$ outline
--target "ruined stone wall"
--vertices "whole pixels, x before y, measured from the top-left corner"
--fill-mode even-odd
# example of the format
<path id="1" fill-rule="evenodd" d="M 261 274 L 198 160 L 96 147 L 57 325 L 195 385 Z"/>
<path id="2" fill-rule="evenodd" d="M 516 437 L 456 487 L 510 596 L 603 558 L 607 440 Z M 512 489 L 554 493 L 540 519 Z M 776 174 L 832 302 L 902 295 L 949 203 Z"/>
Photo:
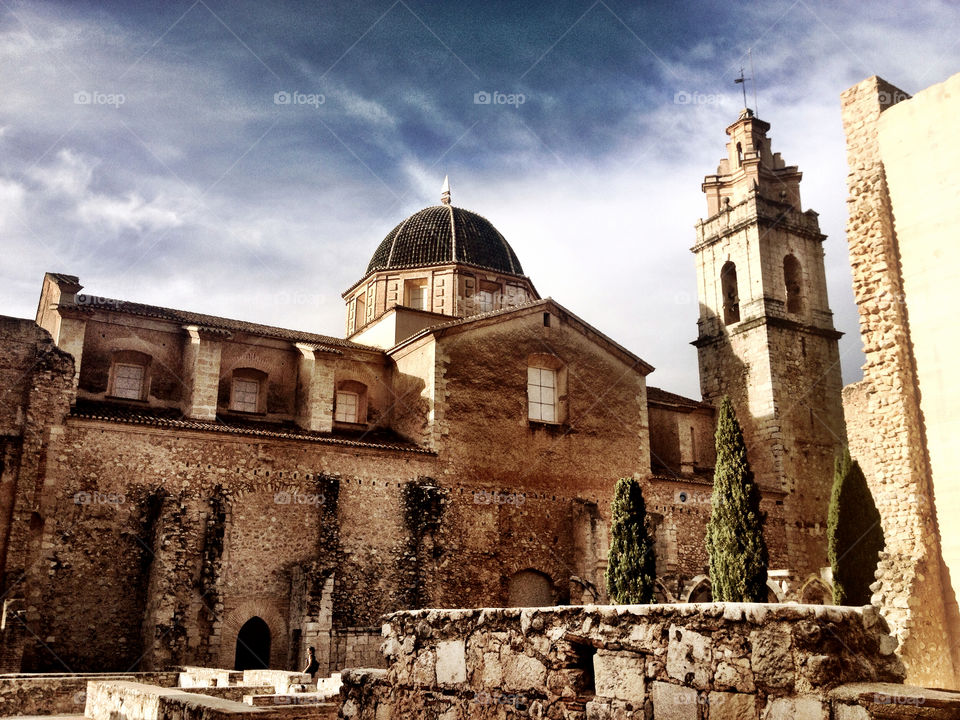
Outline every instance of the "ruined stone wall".
<path id="1" fill-rule="evenodd" d="M 497 610 L 437 610 L 397 613 L 385 618 L 383 631 L 388 670 L 380 683 L 344 674 L 345 701 L 339 717 L 360 720 L 376 718 L 505 718 L 514 713 L 531 717 L 608 718 L 650 717 L 682 720 L 748 718 L 787 719 L 832 717 L 830 690 L 846 682 L 901 682 L 904 672 L 882 619 L 873 607 L 851 608 L 720 603 L 697 605 L 646 605 Z M 865 717 L 842 712 L 834 717 Z M 952 696 L 955 709 L 960 697 Z"/>
<path id="2" fill-rule="evenodd" d="M 939 531 L 916 364 L 902 257 L 902 244 L 911 238 L 898 236 L 897 207 L 891 197 L 879 135 L 884 113 L 910 96 L 875 76 L 842 93 L 844 131 L 847 137 L 849 212 L 847 232 L 854 287 L 866 360 L 863 381 L 848 394 L 847 425 L 854 456 L 862 462 L 882 519 L 886 543 L 884 559 L 880 564 L 875 601 L 879 603 L 898 637 L 910 681 L 944 687 L 959 687 L 960 631 L 956 619 L 956 601 L 942 565 Z M 935 154 L 940 150 L 921 141 L 910 149 Z M 923 340 L 940 348 L 942 328 L 938 328 L 936 337 Z M 915 174 L 911 182 L 926 183 L 926 169 Z M 930 393 L 944 392 L 944 388 L 933 385 Z M 929 213 L 943 208 L 926 206 Z"/>

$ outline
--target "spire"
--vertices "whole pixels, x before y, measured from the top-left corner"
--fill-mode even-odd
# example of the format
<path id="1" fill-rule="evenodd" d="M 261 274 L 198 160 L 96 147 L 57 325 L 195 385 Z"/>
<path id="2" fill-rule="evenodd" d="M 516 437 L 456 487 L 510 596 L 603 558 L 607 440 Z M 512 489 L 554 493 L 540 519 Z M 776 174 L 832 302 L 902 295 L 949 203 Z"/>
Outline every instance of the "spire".
<path id="1" fill-rule="evenodd" d="M 442 204 L 447 205 L 451 204 L 451 195 L 449 181 L 448 176 L 445 176 L 444 182 L 442 187 L 441 202 Z"/>

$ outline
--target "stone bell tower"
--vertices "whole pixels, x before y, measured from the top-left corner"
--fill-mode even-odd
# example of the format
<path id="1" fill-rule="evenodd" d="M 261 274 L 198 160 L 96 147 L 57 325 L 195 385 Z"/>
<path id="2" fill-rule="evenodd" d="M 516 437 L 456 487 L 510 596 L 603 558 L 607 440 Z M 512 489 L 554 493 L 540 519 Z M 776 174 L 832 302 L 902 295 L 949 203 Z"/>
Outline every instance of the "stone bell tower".
<path id="1" fill-rule="evenodd" d="M 730 139 L 716 174 L 706 176 L 702 188 L 707 197 L 707 218 L 697 223 L 695 247 L 700 312 L 697 341 L 701 390 L 705 400 L 717 404 L 724 394 L 730 396 L 745 434 L 749 460 L 760 489 L 783 493 L 781 501 L 785 531 L 771 541 L 771 530 L 767 534 L 772 569 L 787 568 L 800 575 L 800 582 L 826 565 L 826 522 L 835 456 L 845 442 L 838 340 L 827 298 L 823 244 L 816 211 L 801 209 L 799 186 L 802 175 L 796 166 L 786 166 L 778 153 L 773 153 L 767 133 L 771 127 L 747 109 L 725 130 Z"/>

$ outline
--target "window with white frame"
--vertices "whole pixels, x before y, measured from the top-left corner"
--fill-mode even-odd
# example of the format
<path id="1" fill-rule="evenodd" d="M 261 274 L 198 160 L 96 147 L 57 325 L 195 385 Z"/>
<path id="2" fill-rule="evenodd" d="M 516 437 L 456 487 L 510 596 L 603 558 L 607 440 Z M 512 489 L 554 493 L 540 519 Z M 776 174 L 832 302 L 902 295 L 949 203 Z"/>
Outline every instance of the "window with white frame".
<path id="1" fill-rule="evenodd" d="M 528 397 L 528 419 L 545 422 L 558 422 L 557 401 L 557 370 L 541 367 L 528 367 L 528 381 L 527 385 Z"/>
<path id="2" fill-rule="evenodd" d="M 254 413 L 258 412 L 258 406 L 260 382 L 254 379 L 237 377 L 233 379 L 231 403 L 231 409 L 235 411 Z"/>
<path id="3" fill-rule="evenodd" d="M 336 396 L 335 422 L 355 423 L 359 422 L 359 413 L 360 399 L 358 393 L 346 391 L 337 391 Z"/>
<path id="4" fill-rule="evenodd" d="M 124 363 L 117 363 L 114 368 L 113 396 L 119 398 L 139 400 L 143 398 L 144 366 Z"/>
<path id="5" fill-rule="evenodd" d="M 429 310 L 428 304 L 429 298 L 427 281 L 424 279 L 410 280 L 405 282 L 405 293 L 404 305 L 410 308 L 422 310 Z"/>

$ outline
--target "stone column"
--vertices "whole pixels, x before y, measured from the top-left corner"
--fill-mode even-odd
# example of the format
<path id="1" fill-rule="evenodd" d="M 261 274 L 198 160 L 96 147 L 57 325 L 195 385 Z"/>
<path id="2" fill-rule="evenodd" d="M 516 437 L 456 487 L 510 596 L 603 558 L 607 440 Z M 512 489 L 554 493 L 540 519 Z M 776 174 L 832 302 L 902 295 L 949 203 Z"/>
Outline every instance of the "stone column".
<path id="1" fill-rule="evenodd" d="M 183 350 L 183 382 L 182 411 L 188 417 L 200 420 L 215 420 L 217 411 L 217 401 L 220 376 L 221 340 L 230 338 L 229 332 L 187 324 L 184 328 L 187 334 Z"/>
<path id="2" fill-rule="evenodd" d="M 297 425 L 306 430 L 322 432 L 332 431 L 335 385 L 335 374 L 333 365 L 329 360 L 328 356 L 311 344 L 296 343 L 295 347 L 298 352 L 298 373 L 296 415 Z"/>

